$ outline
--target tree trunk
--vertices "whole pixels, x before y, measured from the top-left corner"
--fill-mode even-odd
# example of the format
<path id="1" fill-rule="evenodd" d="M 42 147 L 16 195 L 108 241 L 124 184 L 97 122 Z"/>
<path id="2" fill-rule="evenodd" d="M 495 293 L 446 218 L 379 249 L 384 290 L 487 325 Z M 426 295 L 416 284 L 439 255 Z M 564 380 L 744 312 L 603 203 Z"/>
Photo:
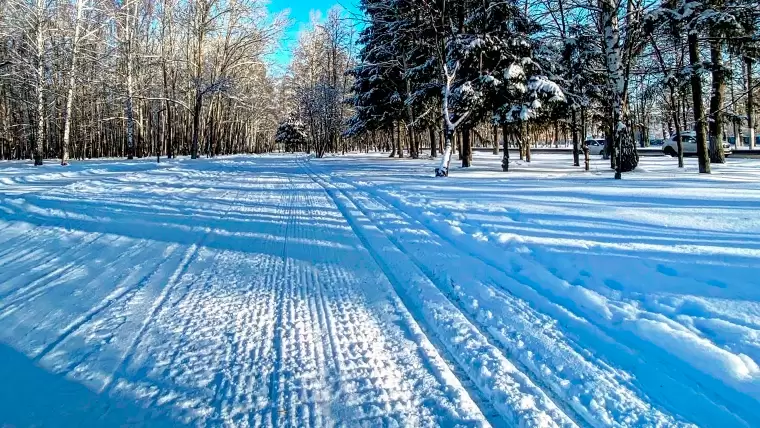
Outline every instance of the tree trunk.
<path id="1" fill-rule="evenodd" d="M 723 148 L 724 120 L 723 107 L 726 89 L 725 72 L 722 60 L 722 42 L 718 37 L 718 35 L 714 35 L 710 43 L 710 50 L 712 66 L 712 95 L 710 103 L 710 115 L 712 120 L 709 122 L 710 144 L 710 161 L 716 163 L 725 163 L 725 156 Z"/>
<path id="2" fill-rule="evenodd" d="M 44 109 L 44 99 L 43 86 L 45 82 L 44 73 L 44 42 L 43 25 L 42 21 L 44 12 L 44 0 L 37 0 L 36 5 L 37 21 L 36 36 L 36 67 L 37 65 L 36 75 L 37 79 L 36 84 L 37 106 L 37 133 L 35 142 L 34 159 L 34 165 L 39 166 L 43 165 L 44 151 L 44 122 L 45 118 Z"/>
<path id="3" fill-rule="evenodd" d="M 493 154 L 498 156 L 499 152 L 499 144 L 498 135 L 499 129 L 498 125 L 494 125 L 493 128 Z"/>
<path id="4" fill-rule="evenodd" d="M 461 138 L 462 146 L 460 154 L 461 154 L 462 165 L 463 169 L 471 166 L 471 156 L 470 154 L 472 149 L 471 134 L 469 127 L 463 127 L 461 134 Z"/>
<path id="5" fill-rule="evenodd" d="M 701 67 L 699 55 L 698 36 L 695 32 L 689 32 L 688 39 L 689 57 L 692 70 L 690 79 L 691 83 L 697 142 L 697 153 L 700 173 L 710 173 L 710 161 L 706 137 L 706 127 L 702 95 L 703 94 L 701 77 L 699 75 L 697 68 Z"/>
<path id="6" fill-rule="evenodd" d="M 575 108 L 572 108 L 571 113 L 571 119 L 573 147 L 573 158 L 574 166 L 580 166 L 579 139 L 577 123 L 577 114 Z"/>
<path id="7" fill-rule="evenodd" d="M 133 86 L 134 82 L 132 58 L 132 41 L 133 43 L 131 20 L 131 15 L 128 4 L 127 9 L 125 22 L 126 52 L 127 82 L 127 98 L 125 104 L 127 127 L 127 159 L 133 159 L 135 153 L 134 130 L 134 106 L 133 104 L 134 90 Z"/>
<path id="8" fill-rule="evenodd" d="M 164 21 L 171 12 L 167 11 L 169 1 L 165 0 L 162 21 L 162 41 L 161 45 L 162 67 L 163 93 L 166 113 L 165 118 L 165 123 L 166 127 L 163 133 L 163 138 L 166 149 L 166 155 L 168 159 L 174 158 L 173 141 L 173 127 L 172 106 L 170 100 L 169 81 L 165 42 L 167 30 L 167 25 L 169 26 L 168 30 L 169 34 L 172 31 L 171 26 L 171 21 L 168 22 Z"/>
<path id="9" fill-rule="evenodd" d="M 581 106 L 581 140 L 583 145 L 584 155 L 585 171 L 590 171 L 590 155 L 588 146 L 586 142 L 587 138 L 586 137 L 586 115 L 585 108 Z"/>
<path id="10" fill-rule="evenodd" d="M 684 168 L 684 157 L 680 118 L 679 119 L 677 96 L 676 98 L 675 92 L 676 90 L 674 86 L 670 86 L 670 97 L 672 106 L 671 111 L 672 121 L 674 122 L 677 145 L 678 168 Z"/>
<path id="11" fill-rule="evenodd" d="M 525 149 L 525 162 L 530 163 L 531 161 L 531 148 L 530 139 L 528 134 L 528 130 L 529 131 L 527 122 L 521 120 L 521 138 L 523 145 Z"/>
<path id="12" fill-rule="evenodd" d="M 448 126 L 444 125 L 444 132 L 443 130 L 444 140 L 443 154 L 441 164 L 435 171 L 437 177 L 447 177 L 449 174 L 449 168 L 451 160 L 453 144 L 453 138 L 454 130 Z"/>
<path id="13" fill-rule="evenodd" d="M 503 150 L 502 165 L 502 169 L 505 173 L 509 171 L 509 148 L 508 137 L 509 133 L 508 130 L 508 125 L 504 124 L 502 126 Z"/>
<path id="14" fill-rule="evenodd" d="M 195 159 L 199 158 L 200 117 L 202 109 L 203 94 L 201 84 L 202 73 L 203 69 L 202 66 L 203 56 L 202 52 L 204 33 L 202 22 L 204 20 L 203 13 L 196 11 L 197 31 L 196 37 L 195 68 L 195 92 L 193 114 L 191 159 Z"/>
<path id="15" fill-rule="evenodd" d="M 66 104 L 64 116 L 64 131 L 62 144 L 61 161 L 62 166 L 68 165 L 69 157 L 69 150 L 71 123 L 71 116 L 73 104 L 74 92 L 76 77 L 76 69 L 79 47 L 79 41 L 81 30 L 81 21 L 85 0 L 77 0 L 77 5 L 74 37 L 72 41 L 72 54 L 67 91 Z"/>
<path id="16" fill-rule="evenodd" d="M 615 179 L 622 179 L 622 173 L 635 169 L 638 163 L 638 154 L 626 124 L 626 98 L 627 94 L 626 75 L 623 66 L 622 49 L 620 39 L 620 31 L 618 15 L 618 11 L 613 2 L 607 1 L 601 1 L 601 15 L 604 32 L 605 54 L 605 61 L 608 77 L 608 86 L 612 97 L 611 104 L 612 112 L 608 138 L 611 138 L 611 146 L 614 150 L 613 159 L 615 167 Z"/>
<path id="17" fill-rule="evenodd" d="M 747 123 L 749 138 L 749 146 L 750 150 L 755 150 L 755 136 L 754 121 L 753 114 L 754 116 L 753 83 L 752 69 L 753 65 L 753 58 L 746 55 L 745 60 L 747 76 L 747 87 L 748 91 L 747 100 Z"/>
<path id="18" fill-rule="evenodd" d="M 437 157 L 437 149 L 436 132 L 434 128 L 430 126 L 429 131 L 429 132 L 431 147 L 431 157 L 433 158 Z"/>
<path id="19" fill-rule="evenodd" d="M 396 136 L 395 128 L 395 124 L 391 123 L 391 130 L 390 134 L 391 144 L 392 149 L 389 157 L 393 159 L 396 155 L 397 144 L 395 140 Z"/>
<path id="20" fill-rule="evenodd" d="M 455 141 L 456 151 L 458 152 L 459 160 L 462 160 L 463 158 L 462 141 L 462 137 L 461 132 L 456 132 L 455 135 Z"/>
<path id="21" fill-rule="evenodd" d="M 403 147 L 401 135 L 401 131 L 402 127 L 401 122 L 400 120 L 397 125 L 397 130 L 396 128 L 397 136 L 396 140 L 397 146 L 397 153 L 399 158 L 403 158 L 404 156 L 403 151 Z"/>

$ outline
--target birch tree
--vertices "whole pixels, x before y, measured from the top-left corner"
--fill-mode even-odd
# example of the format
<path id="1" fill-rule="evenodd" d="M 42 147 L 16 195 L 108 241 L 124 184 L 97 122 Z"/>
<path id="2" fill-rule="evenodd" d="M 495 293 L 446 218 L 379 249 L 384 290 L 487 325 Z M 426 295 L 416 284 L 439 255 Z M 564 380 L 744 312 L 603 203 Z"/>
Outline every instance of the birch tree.
<path id="1" fill-rule="evenodd" d="M 80 40 L 83 34 L 82 33 L 88 31 L 84 28 L 83 15 L 85 10 L 88 6 L 88 0 L 76 0 L 75 12 L 74 33 L 71 44 L 71 54 L 68 81 L 68 85 L 66 91 L 66 105 L 64 115 L 64 126 L 61 157 L 61 165 L 68 165 L 69 159 L 69 151 L 71 128 L 71 116 L 75 92 L 74 91 L 78 73 L 77 64 L 80 48 Z"/>

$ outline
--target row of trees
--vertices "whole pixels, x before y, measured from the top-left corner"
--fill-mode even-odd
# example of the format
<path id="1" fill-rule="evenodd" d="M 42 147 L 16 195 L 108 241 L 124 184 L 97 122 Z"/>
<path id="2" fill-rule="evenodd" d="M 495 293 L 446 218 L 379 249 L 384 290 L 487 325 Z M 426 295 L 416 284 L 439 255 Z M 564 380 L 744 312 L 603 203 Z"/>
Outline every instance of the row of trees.
<path id="1" fill-rule="evenodd" d="M 637 166 L 636 142 L 645 142 L 655 128 L 679 138 L 684 130 L 696 130 L 701 172 L 709 172 L 711 162 L 724 162 L 721 140 L 727 132 L 751 134 L 759 50 L 760 0 L 361 0 L 364 22 L 358 35 L 352 21 L 335 9 L 313 21 L 300 35 L 285 75 L 273 76 L 265 58 L 278 46 L 285 19 L 268 13 L 262 0 L 201 0 L 187 3 L 174 0 L 0 0 L 0 158 L 10 159 L 59 157 L 64 165 L 71 157 L 209 155 L 265 151 L 277 148 L 314 152 L 319 156 L 359 149 L 391 150 L 391 155 L 418 157 L 426 144 L 433 155 L 443 154 L 437 174 L 447 176 L 452 153 L 457 145 L 464 166 L 470 165 L 472 144 L 516 145 L 528 159 L 530 144 L 539 137 L 572 140 L 576 166 L 586 135 L 599 128 L 608 140 L 606 155 L 619 175 Z M 509 150 L 501 165 L 509 170 Z"/>
<path id="2" fill-rule="evenodd" d="M 262 151 L 271 146 L 280 114 L 272 100 L 279 96 L 280 85 L 268 72 L 265 56 L 276 46 L 284 23 L 283 17 L 269 15 L 262 0 L 200 0 L 189 2 L 173 0 L 0 0 L 0 159 L 34 158 L 37 165 L 45 158 L 60 158 L 65 165 L 71 157 L 134 156 L 190 154 L 194 157 L 224 153 Z"/>
<path id="3" fill-rule="evenodd" d="M 327 152 L 345 152 L 350 149 L 351 142 L 344 139 L 342 132 L 344 124 L 350 115 L 349 105 L 344 104 L 351 82 L 345 71 L 353 66 L 354 33 L 349 21 L 343 16 L 338 8 L 332 8 L 323 19 L 318 15 L 312 16 L 311 27 L 301 32 L 298 42 L 292 52 L 293 57 L 282 83 L 290 108 L 290 123 L 297 122 L 303 127 L 307 152 L 314 150 L 317 156 L 322 157 Z"/>
<path id="4" fill-rule="evenodd" d="M 355 77 L 351 99 L 356 111 L 349 124 L 348 135 L 392 134 L 403 127 L 410 138 L 410 156 L 419 156 L 419 139 L 428 132 L 432 140 L 440 128 L 445 141 L 443 159 L 436 173 L 447 176 L 453 137 L 461 134 L 463 167 L 469 165 L 472 129 L 494 127 L 494 141 L 501 130 L 502 140 L 524 147 L 530 128 L 561 125 L 571 133 L 577 166 L 580 144 L 593 124 L 600 123 L 608 141 L 607 153 L 618 176 L 637 167 L 636 139 L 651 132 L 651 116 L 659 112 L 657 120 L 680 140 L 683 129 L 696 129 L 700 172 L 710 172 L 710 162 L 724 162 L 722 143 L 725 125 L 743 122 L 752 134 L 753 83 L 752 76 L 759 46 L 760 4 L 757 0 L 595 0 L 362 0 L 362 7 L 368 22 L 361 34 L 358 64 L 350 73 Z M 737 63 L 744 66 L 743 86 L 735 87 Z M 509 169 L 509 151 L 504 151 L 503 169 Z M 731 88 L 731 100 L 727 100 L 726 89 Z M 678 161 L 683 165 L 681 148 Z"/>

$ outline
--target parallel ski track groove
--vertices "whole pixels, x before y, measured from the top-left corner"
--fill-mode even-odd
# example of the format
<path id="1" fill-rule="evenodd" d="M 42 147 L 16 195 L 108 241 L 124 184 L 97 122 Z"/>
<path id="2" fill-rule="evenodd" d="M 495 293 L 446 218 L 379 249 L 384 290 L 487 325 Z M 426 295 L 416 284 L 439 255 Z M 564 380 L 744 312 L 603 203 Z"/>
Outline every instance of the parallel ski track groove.
<path id="1" fill-rule="evenodd" d="M 431 326 L 408 308 L 410 305 L 405 291 L 396 281 L 391 269 L 363 235 L 356 233 L 357 226 L 348 214 L 334 198 L 320 178 L 305 164 L 300 165 L 314 182 L 320 185 L 332 202 L 346 219 L 358 238 L 388 279 L 400 301 L 407 307 L 407 311 L 412 317 L 434 346 L 441 357 L 446 363 L 451 371 L 456 375 L 474 403 L 480 408 L 480 412 L 485 416 L 489 424 L 496 427 L 504 426 L 506 422 L 496 410 L 488 397 L 479 390 L 477 383 L 459 364 Z"/>
<path id="2" fill-rule="evenodd" d="M 497 264 L 486 258 L 482 258 L 466 249 L 462 249 L 459 244 L 449 237 L 434 230 L 415 218 L 405 210 L 395 205 L 387 200 L 383 196 L 364 190 L 358 186 L 348 182 L 343 179 L 338 178 L 337 182 L 351 187 L 358 192 L 368 195 L 370 199 L 374 200 L 387 207 L 394 212 L 401 214 L 403 218 L 411 221 L 449 245 L 457 252 L 461 253 L 473 258 L 477 259 L 486 265 L 507 276 L 516 280 L 527 287 L 535 290 L 537 294 L 551 304 L 559 305 L 543 292 L 532 287 L 518 278 L 515 278 L 513 274 Z M 694 384 L 702 388 L 701 384 L 698 380 L 694 380 L 689 377 L 688 373 L 684 373 L 679 375 L 691 380 L 692 385 L 682 385 L 694 391 L 697 394 L 705 397 L 717 407 L 723 409 L 728 413 L 745 422 L 744 418 L 709 397 L 703 389 L 698 390 L 694 388 Z M 610 329 L 597 323 L 590 322 L 592 326 L 607 339 L 613 340 L 622 347 L 631 350 L 631 346 L 627 343 L 614 339 Z M 506 288 L 501 284 L 490 282 L 495 286 L 494 291 L 498 293 L 507 294 L 511 297 L 514 297 L 511 291 Z M 545 388 L 542 381 L 537 382 L 529 369 L 525 373 L 530 373 L 529 378 L 535 382 L 545 391 L 550 391 L 553 401 L 559 405 L 553 397 L 555 395 L 551 388 Z M 674 412 L 677 414 L 676 409 L 671 409 L 658 402 L 649 402 L 653 407 L 663 410 L 667 413 Z M 629 384 L 633 391 L 646 396 L 636 384 Z M 577 350 L 583 349 L 570 338 L 567 337 L 569 343 Z M 347 195 L 339 187 L 335 186 L 346 197 L 353 202 L 355 199 Z M 523 371 L 524 367 L 518 360 L 515 365 Z M 563 400 L 558 401 L 564 405 L 560 407 L 564 411 L 565 407 Z M 447 292 L 445 295 L 451 300 L 453 297 Z M 472 317 L 465 311 L 461 311 L 469 318 Z M 492 335 L 487 336 L 491 341 L 495 340 Z M 679 383 L 676 378 L 673 378 L 675 383 Z M 439 283 L 430 278 L 435 284 Z M 393 238 L 394 245 L 396 245 L 395 238 Z M 378 227 L 375 221 L 371 221 Z M 671 374 L 666 375 L 672 378 Z M 456 306 L 461 309 L 461 305 Z M 503 349 L 500 345 L 498 349 Z M 666 366 L 669 372 L 669 366 Z M 573 418 L 577 424 L 576 418 Z M 515 362 L 512 358 L 510 361 Z M 576 416 L 577 412 L 573 411 Z"/>
<path id="3" fill-rule="evenodd" d="M 412 215 L 388 201 L 383 197 L 360 189 L 354 185 L 339 179 L 341 183 L 351 186 L 355 189 L 369 195 L 372 199 L 380 202 L 386 206 L 418 224 L 430 233 L 436 236 L 456 250 L 471 257 L 478 259 L 486 265 L 532 289 L 540 296 L 551 304 L 563 307 L 543 291 L 532 286 L 519 278 L 515 278 L 514 274 L 487 258 L 483 258 L 467 250 L 459 248 L 454 240 L 444 234 L 438 232 L 416 219 Z M 671 368 L 670 363 L 664 363 L 664 367 L 668 372 L 664 374 L 672 379 L 675 383 L 692 390 L 696 394 L 701 396 L 712 402 L 715 407 L 723 409 L 728 413 L 750 425 L 744 418 L 713 399 L 710 395 L 710 391 L 706 390 L 699 381 L 691 378 L 688 372 L 675 372 L 676 376 L 682 376 L 691 381 L 688 386 L 671 375 Z M 607 327 L 592 321 L 583 315 L 570 311 L 574 315 L 589 321 L 590 325 L 599 330 L 597 334 L 602 333 L 603 337 L 613 341 L 623 348 L 628 349 L 635 349 L 635 346 L 615 338 L 614 332 Z M 649 401 L 652 406 L 666 413 L 672 412 L 677 416 L 677 409 L 670 409 L 662 403 Z M 497 287 L 493 291 L 514 297 L 511 291 L 501 284 L 491 282 Z M 634 391 L 645 397 L 646 395 L 637 384 L 627 384 Z M 576 350 L 581 351 L 582 347 L 569 337 L 566 337 L 568 341 Z M 637 353 L 642 359 L 652 358 L 662 362 L 662 357 L 656 356 L 652 357 Z"/>
<path id="4" fill-rule="evenodd" d="M 0 245 L 4 245 L 18 238 L 18 242 L 13 242 L 13 245 L 10 245 L 0 252 L 0 268 L 10 264 L 30 253 L 38 250 L 35 248 L 28 248 L 25 244 L 39 238 L 39 235 L 34 235 L 28 231 L 22 234 L 25 236 L 16 235 L 3 241 Z M 20 247 L 26 247 L 19 251 L 18 248 Z M 54 232 L 50 231 L 48 232 L 52 234 Z M 8 224 L 12 224 L 12 222 L 8 222 Z"/>
<path id="5" fill-rule="evenodd" d="M 502 345 L 498 339 L 494 337 L 487 327 L 471 315 L 459 298 L 453 295 L 449 285 L 442 284 L 424 263 L 419 260 L 416 256 L 405 249 L 395 236 L 385 227 L 379 224 L 356 199 L 338 186 L 333 186 L 358 208 L 372 224 L 380 230 L 384 231 L 390 242 L 411 260 L 429 280 L 441 290 L 443 295 L 457 307 L 462 314 L 487 340 L 489 344 L 500 351 L 505 358 L 524 374 L 564 413 L 577 425 L 581 427 L 589 427 L 593 424 L 586 420 L 574 409 L 570 406 L 539 378 L 520 361 L 511 357 L 511 352 Z M 390 207 L 394 212 L 400 212 L 403 217 L 416 223 L 420 222 L 394 208 Z M 374 200 L 371 194 L 354 187 L 355 191 L 364 193 Z M 351 185 L 342 181 L 342 184 Z M 381 204 L 388 207 L 386 203 Z"/>
<path id="6" fill-rule="evenodd" d="M 285 311 L 290 309 L 289 298 L 285 295 L 287 291 L 286 279 L 288 272 L 288 239 L 294 220 L 294 214 L 295 192 L 289 191 L 289 199 L 286 211 L 286 223 L 283 240 L 282 253 L 283 264 L 282 268 L 283 272 L 282 276 L 278 278 L 278 285 L 275 292 L 277 305 L 276 313 L 275 330 L 273 345 L 275 352 L 274 366 L 270 381 L 270 417 L 271 425 L 276 428 L 280 426 L 280 420 L 281 405 L 279 396 L 283 393 L 280 389 L 281 378 L 282 362 L 284 352 L 283 347 L 283 321 L 285 318 Z M 288 187 L 291 191 L 294 188 L 292 178 L 288 175 Z"/>

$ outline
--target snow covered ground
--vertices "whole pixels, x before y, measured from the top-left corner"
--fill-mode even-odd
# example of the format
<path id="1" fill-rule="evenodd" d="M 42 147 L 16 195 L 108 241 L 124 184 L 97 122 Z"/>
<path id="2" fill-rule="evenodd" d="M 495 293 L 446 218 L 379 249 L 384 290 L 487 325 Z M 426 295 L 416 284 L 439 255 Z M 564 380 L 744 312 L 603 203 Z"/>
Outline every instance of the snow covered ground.
<path id="1" fill-rule="evenodd" d="M 316 160 L 300 156 L 231 157 L 211 160 L 81 162 L 64 169 L 53 164 L 36 169 L 21 163 L 0 164 L 0 425 L 91 426 L 95 425 L 420 426 L 760 426 L 760 160 L 732 159 L 708 177 L 696 175 L 695 158 L 681 171 L 666 157 L 643 157 L 638 171 L 617 182 L 596 158 L 589 173 L 571 167 L 566 155 L 536 154 L 531 165 L 515 165 L 509 174 L 499 173 L 499 157 L 476 153 L 475 168 L 453 168 L 449 179 L 432 179 L 433 160 L 391 160 L 374 154 Z"/>

